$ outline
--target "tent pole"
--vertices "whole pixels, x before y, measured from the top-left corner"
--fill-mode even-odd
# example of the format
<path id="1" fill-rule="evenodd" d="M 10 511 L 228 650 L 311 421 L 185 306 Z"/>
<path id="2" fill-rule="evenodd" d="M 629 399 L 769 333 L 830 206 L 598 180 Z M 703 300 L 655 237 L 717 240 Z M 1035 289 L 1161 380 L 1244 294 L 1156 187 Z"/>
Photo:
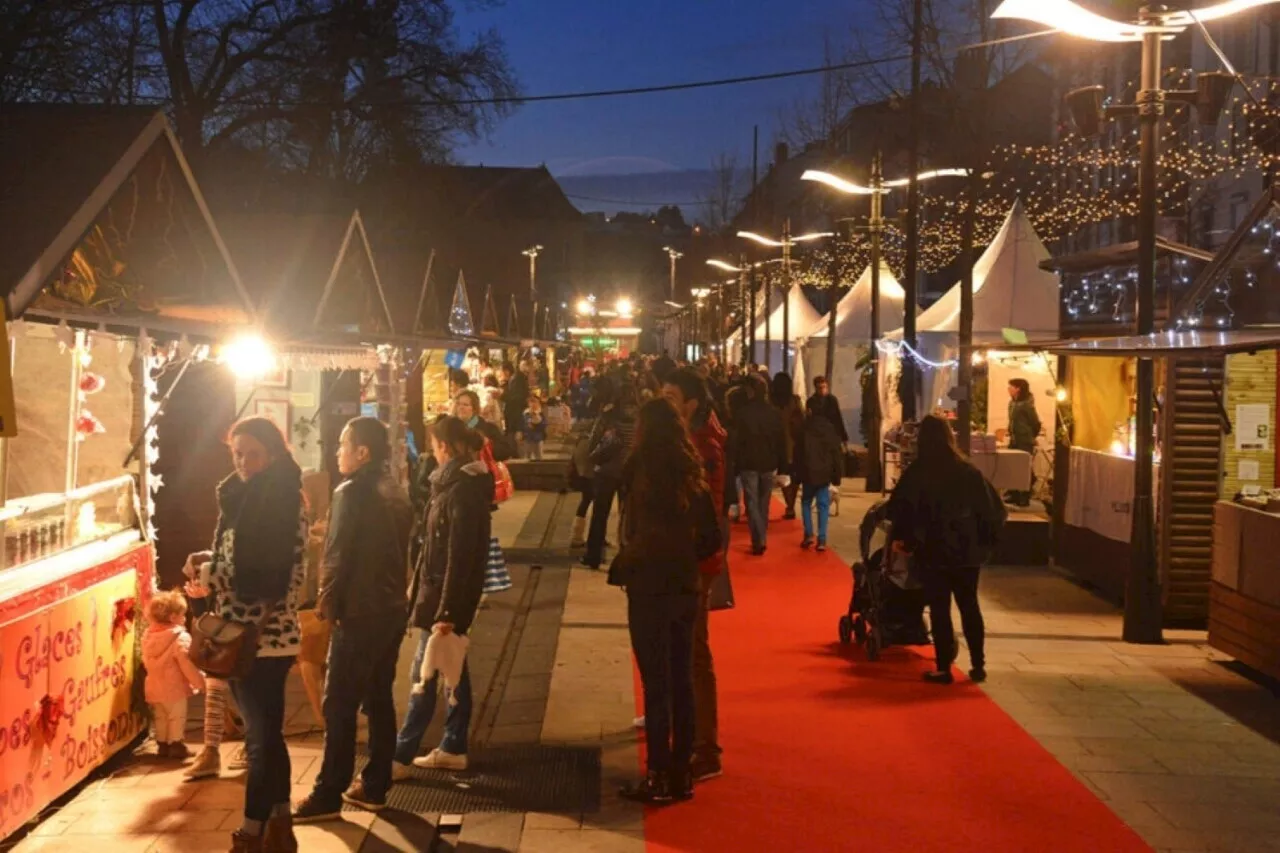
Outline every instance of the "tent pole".
<path id="1" fill-rule="evenodd" d="M 878 373 L 880 325 L 880 294 L 881 238 L 883 226 L 883 181 L 881 156 L 878 151 L 873 159 L 871 179 L 870 216 L 869 222 L 871 241 L 871 280 L 868 359 L 864 370 L 866 374 L 862 404 L 866 414 L 867 433 L 863 437 L 867 446 L 866 491 L 874 493 L 882 492 L 884 484 L 882 459 L 880 393 Z"/>

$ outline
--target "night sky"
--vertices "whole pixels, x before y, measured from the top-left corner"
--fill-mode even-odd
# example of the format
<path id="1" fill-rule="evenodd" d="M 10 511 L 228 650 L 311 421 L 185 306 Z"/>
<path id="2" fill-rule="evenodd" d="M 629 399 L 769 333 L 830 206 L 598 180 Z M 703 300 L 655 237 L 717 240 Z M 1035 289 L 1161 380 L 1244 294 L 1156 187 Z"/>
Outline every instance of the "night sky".
<path id="1" fill-rule="evenodd" d="M 844 44 L 861 11 L 858 0 L 805 0 L 789 4 L 769 0 L 509 0 L 504 5 L 488 10 L 459 10 L 458 23 L 464 32 L 494 25 L 506 39 L 510 60 L 526 94 L 640 86 L 795 69 L 823 65 L 823 34 L 829 31 L 834 44 Z M 816 90 L 817 76 L 684 92 L 524 106 L 500 124 L 493 137 L 457 152 L 460 162 L 490 165 L 546 165 L 558 176 L 706 168 L 719 151 L 737 151 L 742 165 L 749 168 L 752 125 L 760 124 L 761 166 L 768 164 L 778 113 L 797 98 Z"/>

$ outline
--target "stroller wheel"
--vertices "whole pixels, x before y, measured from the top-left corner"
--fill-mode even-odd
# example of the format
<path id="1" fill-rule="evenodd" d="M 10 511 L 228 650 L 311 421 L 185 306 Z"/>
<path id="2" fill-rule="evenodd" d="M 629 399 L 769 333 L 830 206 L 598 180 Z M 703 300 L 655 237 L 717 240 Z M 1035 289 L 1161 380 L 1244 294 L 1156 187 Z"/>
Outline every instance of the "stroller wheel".
<path id="1" fill-rule="evenodd" d="M 866 641 L 866 648 L 868 660 L 873 662 L 878 660 L 880 652 L 883 646 L 879 628 L 874 626 L 867 634 Z"/>
<path id="2" fill-rule="evenodd" d="M 852 623 L 852 628 L 854 637 L 859 645 L 865 643 L 868 635 L 867 624 L 865 620 L 862 616 L 858 616 Z"/>
<path id="3" fill-rule="evenodd" d="M 838 632 L 840 643 L 847 646 L 850 643 L 854 633 L 855 627 L 855 623 L 848 614 L 840 617 L 838 628 Z"/>

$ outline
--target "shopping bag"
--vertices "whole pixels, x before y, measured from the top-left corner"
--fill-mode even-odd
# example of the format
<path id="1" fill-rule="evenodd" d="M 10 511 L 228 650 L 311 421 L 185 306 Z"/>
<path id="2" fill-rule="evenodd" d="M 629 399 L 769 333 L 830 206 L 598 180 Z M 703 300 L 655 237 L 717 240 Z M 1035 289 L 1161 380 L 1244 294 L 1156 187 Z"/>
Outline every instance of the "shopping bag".
<path id="1" fill-rule="evenodd" d="M 722 557 L 721 570 L 714 578 L 709 592 L 708 607 L 709 611 L 732 609 L 735 605 L 734 595 L 731 583 L 728 558 L 730 531 L 731 526 L 727 518 L 721 521 L 722 544 Z"/>
<path id="2" fill-rule="evenodd" d="M 486 595 L 500 592 L 510 589 L 513 585 L 507 566 L 504 553 L 497 536 L 490 538 L 483 590 Z"/>

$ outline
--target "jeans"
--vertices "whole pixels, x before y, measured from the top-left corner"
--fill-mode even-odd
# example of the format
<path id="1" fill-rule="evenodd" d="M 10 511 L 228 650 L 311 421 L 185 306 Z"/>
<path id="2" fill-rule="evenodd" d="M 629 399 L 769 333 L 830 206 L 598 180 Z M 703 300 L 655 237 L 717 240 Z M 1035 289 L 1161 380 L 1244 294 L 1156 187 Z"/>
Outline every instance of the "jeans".
<path id="1" fill-rule="evenodd" d="M 825 543 L 827 539 L 829 517 L 831 501 L 830 485 L 812 486 L 805 484 L 802 490 L 801 504 L 804 535 L 805 540 L 813 540 L 813 528 L 812 509 L 816 499 L 817 509 L 817 537 L 819 542 Z"/>
<path id="2" fill-rule="evenodd" d="M 714 576 L 700 575 L 693 643 L 693 679 L 695 698 L 695 722 L 694 755 L 717 759 L 722 751 L 718 742 L 718 705 L 717 684 L 709 638 L 709 598 Z"/>
<path id="3" fill-rule="evenodd" d="M 248 765 L 246 781 L 244 815 L 248 820 L 267 821 L 276 806 L 289 807 L 291 794 L 291 763 L 283 732 L 285 712 L 285 687 L 288 674 L 295 661 L 295 657 L 258 657 L 246 677 L 229 682 L 245 724 L 245 748 Z"/>
<path id="4" fill-rule="evenodd" d="M 642 680 L 644 700 L 648 769 L 651 773 L 668 774 L 674 769 L 686 770 L 691 765 L 696 726 L 693 666 L 693 649 L 699 597 L 692 594 L 671 594 L 649 595 L 628 595 L 628 619 L 632 648 Z"/>
<path id="5" fill-rule="evenodd" d="M 610 477 L 597 473 L 593 481 L 593 505 L 585 557 L 585 563 L 594 568 L 598 568 L 602 564 L 608 525 L 613 502 L 619 486 L 618 481 Z"/>
<path id="6" fill-rule="evenodd" d="M 337 806 L 354 775 L 358 717 L 362 705 L 368 718 L 369 760 L 362 773 L 362 780 L 366 794 L 373 799 L 382 799 L 390 788 L 396 733 L 395 705 L 393 692 L 395 673 L 406 617 L 403 612 L 343 621 L 332 629 L 323 704 L 326 728 L 322 765 L 316 782 L 314 796 L 324 804 Z"/>
<path id="7" fill-rule="evenodd" d="M 774 483 L 774 472 L 741 471 L 739 475 L 743 488 L 744 498 L 753 548 L 758 549 L 766 546 L 769 509 Z"/>
<path id="8" fill-rule="evenodd" d="M 411 692 L 404 721 L 396 739 L 395 762 L 405 765 L 409 765 L 417 755 L 426 732 L 434 715 L 437 699 L 439 676 L 438 672 L 421 693 Z M 454 694 L 458 704 L 448 706 L 444 733 L 439 747 L 442 751 L 457 755 L 466 755 L 468 747 L 468 734 L 473 702 L 469 665 L 464 661 L 461 677 Z M 416 686 L 420 681 L 421 669 L 431 631 L 422 630 L 412 669 L 411 683 Z"/>
<path id="9" fill-rule="evenodd" d="M 985 628 L 977 596 L 979 567 L 928 567 L 922 569 L 921 579 L 929 606 L 932 633 L 938 671 L 948 671 L 957 656 L 957 647 L 952 618 L 951 600 L 953 596 L 961 615 L 962 628 L 969 650 L 972 668 L 983 668 L 985 664 L 984 643 Z"/>

